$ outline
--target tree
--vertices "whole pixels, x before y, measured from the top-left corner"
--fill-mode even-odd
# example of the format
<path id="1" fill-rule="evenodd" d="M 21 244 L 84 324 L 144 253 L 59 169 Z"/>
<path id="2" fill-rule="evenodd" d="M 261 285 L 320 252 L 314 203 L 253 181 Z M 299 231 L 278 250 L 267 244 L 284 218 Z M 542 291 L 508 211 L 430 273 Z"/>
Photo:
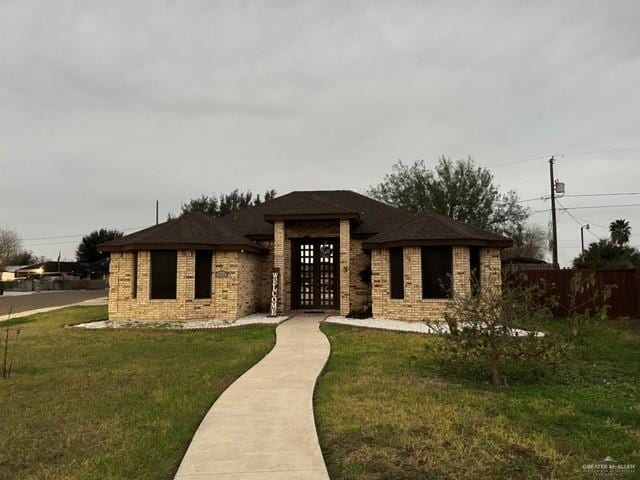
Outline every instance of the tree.
<path id="1" fill-rule="evenodd" d="M 640 268 L 640 252 L 635 248 L 625 245 L 621 245 L 607 239 L 603 239 L 598 242 L 590 244 L 587 250 L 573 260 L 573 267 L 583 269 L 627 268 Z"/>
<path id="2" fill-rule="evenodd" d="M 78 246 L 76 252 L 76 260 L 82 262 L 95 262 L 109 257 L 109 253 L 99 252 L 97 246 L 102 243 L 118 238 L 122 237 L 123 233 L 117 230 L 110 230 L 102 228 L 91 233 L 83 237 L 81 242 Z"/>
<path id="3" fill-rule="evenodd" d="M 514 243 L 513 247 L 506 249 L 509 254 L 539 259 L 543 259 L 548 246 L 548 233 L 544 228 L 536 224 L 519 225 L 511 235 L 511 237 Z"/>
<path id="4" fill-rule="evenodd" d="M 631 228 L 629 222 L 623 219 L 619 219 L 610 223 L 609 229 L 611 237 L 611 241 L 615 244 L 620 246 L 624 245 L 628 243 L 631 235 Z"/>
<path id="5" fill-rule="evenodd" d="M 507 281 L 502 291 L 494 291 L 475 296 L 455 296 L 450 308 L 445 314 L 447 329 L 443 329 L 445 343 L 442 347 L 443 356 L 453 364 L 467 368 L 486 368 L 495 387 L 504 384 L 503 370 L 507 369 L 542 368 L 559 365 L 570 356 L 595 324 L 606 317 L 606 301 L 611 289 L 597 290 L 594 275 L 584 276 L 577 274 L 572 279 L 565 305 L 560 305 L 558 297 L 550 294 L 544 283 L 525 284 L 515 281 Z M 559 322 L 553 318 L 552 311 L 559 306 L 568 315 Z"/>
<path id="6" fill-rule="evenodd" d="M 529 215 L 529 210 L 518 203 L 518 195 L 513 191 L 500 193 L 489 170 L 476 165 L 472 159 L 454 161 L 442 156 L 433 170 L 428 169 L 423 161 L 415 161 L 411 166 L 399 161 L 392 166 L 392 173 L 385 175 L 384 180 L 369 190 L 370 195 L 384 202 L 412 212 L 434 211 L 474 226 L 510 236 L 522 228 Z"/>
<path id="7" fill-rule="evenodd" d="M 21 240 L 17 232 L 8 229 L 0 228 L 0 265 L 5 266 L 10 264 L 8 261 L 13 257 L 17 255 L 21 249 Z"/>
<path id="8" fill-rule="evenodd" d="M 31 250 L 22 250 L 17 253 L 6 260 L 6 265 L 30 265 L 46 261 L 44 256 L 37 257 Z"/>
<path id="9" fill-rule="evenodd" d="M 267 190 L 264 194 L 264 199 L 263 201 L 258 193 L 254 199 L 252 191 L 240 192 L 237 188 L 228 194 L 220 194 L 219 196 L 211 195 L 212 196 L 203 195 L 186 203 L 182 204 L 180 215 L 193 212 L 199 212 L 214 216 L 222 216 L 227 215 L 237 210 L 248 207 L 262 204 L 264 202 L 272 200 L 276 195 L 276 190 Z M 174 218 L 170 214 L 169 219 Z"/>

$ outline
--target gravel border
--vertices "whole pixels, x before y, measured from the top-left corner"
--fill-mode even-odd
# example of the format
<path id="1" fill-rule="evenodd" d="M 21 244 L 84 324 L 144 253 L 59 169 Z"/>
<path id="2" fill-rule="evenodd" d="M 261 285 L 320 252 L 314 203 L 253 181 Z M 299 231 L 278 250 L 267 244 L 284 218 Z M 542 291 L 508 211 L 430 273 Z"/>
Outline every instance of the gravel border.
<path id="1" fill-rule="evenodd" d="M 330 316 L 325 319 L 325 323 L 339 324 L 367 328 L 427 334 L 448 334 L 449 330 L 448 325 L 444 322 L 434 322 L 430 323 L 424 322 L 415 322 L 393 320 L 382 318 L 374 318 L 360 319 L 350 318 L 343 316 Z M 531 332 L 521 329 L 512 329 L 512 336 L 527 336 Z M 535 332 L 535 336 L 544 336 L 543 332 Z"/>
<path id="2" fill-rule="evenodd" d="M 108 320 L 97 321 L 71 325 L 72 328 L 95 329 L 161 329 L 184 330 L 215 329 L 254 325 L 276 325 L 286 320 L 291 317 L 283 316 L 271 317 L 263 313 L 259 313 L 242 317 L 234 321 L 229 321 L 218 319 L 206 319 L 175 321 L 151 321 L 129 320 L 120 320 L 116 321 Z"/>

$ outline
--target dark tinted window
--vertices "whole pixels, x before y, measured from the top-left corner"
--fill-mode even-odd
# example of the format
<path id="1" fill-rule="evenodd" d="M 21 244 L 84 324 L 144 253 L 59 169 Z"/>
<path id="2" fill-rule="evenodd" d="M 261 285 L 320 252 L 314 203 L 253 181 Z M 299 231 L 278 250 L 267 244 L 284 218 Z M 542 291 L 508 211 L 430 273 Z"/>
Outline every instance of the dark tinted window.
<path id="1" fill-rule="evenodd" d="M 195 259 L 195 299 L 211 298 L 212 276 L 212 251 L 208 250 L 196 250 Z"/>
<path id="2" fill-rule="evenodd" d="M 151 299 L 175 299 L 177 287 L 177 251 L 173 250 L 151 250 Z"/>
<path id="3" fill-rule="evenodd" d="M 404 273 L 403 248 L 391 248 L 389 251 L 390 273 L 390 295 L 392 299 L 404 299 Z"/>
<path id="4" fill-rule="evenodd" d="M 470 247 L 470 259 L 471 291 L 472 295 L 477 295 L 480 290 L 480 248 L 476 247 Z"/>
<path id="5" fill-rule="evenodd" d="M 136 300 L 137 296 L 138 273 L 138 252 L 136 251 L 132 253 L 132 283 L 131 298 Z"/>
<path id="6" fill-rule="evenodd" d="M 451 294 L 452 262 L 452 247 L 422 247 L 421 255 L 422 269 L 422 295 L 424 299 L 441 298 L 449 298 Z"/>

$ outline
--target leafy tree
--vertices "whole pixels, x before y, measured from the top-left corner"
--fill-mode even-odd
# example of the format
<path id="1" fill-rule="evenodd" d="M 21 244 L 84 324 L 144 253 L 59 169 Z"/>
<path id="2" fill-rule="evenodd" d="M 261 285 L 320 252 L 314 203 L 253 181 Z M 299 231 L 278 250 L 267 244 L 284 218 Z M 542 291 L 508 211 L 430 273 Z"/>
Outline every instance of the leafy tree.
<path id="1" fill-rule="evenodd" d="M 609 229 L 611 237 L 611 241 L 615 244 L 620 246 L 624 245 L 628 243 L 631 235 L 631 228 L 629 222 L 623 219 L 619 219 L 610 223 Z"/>
<path id="2" fill-rule="evenodd" d="M 9 257 L 6 261 L 8 265 L 31 265 L 37 263 L 44 262 L 46 258 L 42 256 L 38 257 L 30 250 L 22 250 L 13 256 Z"/>
<path id="3" fill-rule="evenodd" d="M 212 195 L 211 196 L 203 195 L 188 202 L 182 205 L 180 215 L 193 212 L 200 212 L 215 216 L 222 216 L 227 215 L 237 210 L 248 207 L 258 205 L 264 202 L 272 200 L 276 195 L 276 190 L 267 190 L 264 194 L 264 201 L 259 194 L 254 197 L 252 191 L 240 192 L 237 188 L 231 192 L 227 194 L 222 194 L 218 196 Z M 169 219 L 174 218 L 170 214 Z"/>
<path id="4" fill-rule="evenodd" d="M 480 368 L 489 371 L 494 386 L 502 385 L 505 379 L 503 373 L 506 368 L 518 372 L 537 370 L 540 374 L 545 367 L 561 365 L 581 343 L 594 325 L 606 317 L 606 300 L 610 293 L 610 289 L 601 290 L 597 289 L 594 275 L 584 276 L 578 274 L 573 276 L 565 304 L 561 305 L 558 298 L 550 293 L 543 282 L 525 285 L 520 282 L 506 282 L 504 289 L 473 296 L 456 296 L 445 316 L 447 330 L 442 327 L 445 342 L 441 348 L 445 359 L 453 365 L 469 370 Z M 560 323 L 553 318 L 552 311 L 559 307 L 568 314 Z"/>
<path id="5" fill-rule="evenodd" d="M 514 243 L 513 247 L 506 249 L 507 252 L 514 255 L 539 259 L 543 259 L 548 246 L 548 233 L 544 228 L 536 224 L 528 224 L 524 225 L 519 225 L 514 232 L 511 233 L 511 237 Z"/>
<path id="6" fill-rule="evenodd" d="M 81 242 L 78 246 L 76 252 L 76 257 L 77 261 L 86 262 L 93 262 L 107 258 L 108 258 L 109 254 L 104 252 L 99 252 L 97 246 L 100 244 L 123 236 L 123 233 L 117 230 L 110 230 L 102 228 L 91 233 L 83 237 Z"/>
<path id="7" fill-rule="evenodd" d="M 8 229 L 0 228 L 0 266 L 10 265 L 9 260 L 18 254 L 21 248 L 22 244 L 21 240 L 17 232 Z"/>
<path id="8" fill-rule="evenodd" d="M 594 269 L 617 268 L 640 268 L 640 252 L 635 248 L 625 245 L 618 244 L 606 239 L 603 239 L 598 242 L 590 244 L 587 250 L 573 260 L 573 268 Z"/>
<path id="9" fill-rule="evenodd" d="M 524 222 L 529 216 L 528 209 L 518 204 L 518 195 L 513 191 L 500 193 L 489 170 L 476 165 L 472 159 L 454 161 L 442 156 L 433 170 L 428 169 L 423 160 L 407 165 L 400 161 L 393 165 L 392 173 L 385 175 L 384 181 L 370 189 L 369 194 L 384 202 L 412 212 L 434 211 L 475 226 L 511 236 L 523 227 Z"/>

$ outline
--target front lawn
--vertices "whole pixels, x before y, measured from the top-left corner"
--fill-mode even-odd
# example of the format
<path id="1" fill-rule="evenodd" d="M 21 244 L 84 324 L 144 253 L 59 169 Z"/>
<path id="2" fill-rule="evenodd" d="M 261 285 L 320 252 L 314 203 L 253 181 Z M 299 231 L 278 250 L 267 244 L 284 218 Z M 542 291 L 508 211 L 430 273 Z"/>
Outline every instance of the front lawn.
<path id="1" fill-rule="evenodd" d="M 0 380 L 0 478 L 131 479 L 171 479 L 199 423 L 213 402 L 234 380 L 266 354 L 274 346 L 274 327 L 261 326 L 209 331 L 143 331 L 65 329 L 63 325 L 106 318 L 106 307 L 74 307 L 11 321 L 12 329 L 21 328 L 12 375 L 9 380 Z M 3 337 L 7 321 L 0 324 Z"/>
<path id="2" fill-rule="evenodd" d="M 583 464 L 597 463 L 607 455 L 622 463 L 636 463 L 636 472 L 614 478 L 640 478 L 640 320 L 630 321 L 611 321 L 589 337 L 580 357 L 565 368 L 541 382 L 511 378 L 509 387 L 493 388 L 482 379 L 470 374 L 456 373 L 439 362 L 435 347 L 442 339 L 436 336 L 369 330 L 325 324 L 321 327 L 331 342 L 331 357 L 319 382 L 315 397 L 316 418 L 322 448 L 332 480 L 347 479 L 563 479 L 596 478 L 593 473 L 583 473 Z"/>

